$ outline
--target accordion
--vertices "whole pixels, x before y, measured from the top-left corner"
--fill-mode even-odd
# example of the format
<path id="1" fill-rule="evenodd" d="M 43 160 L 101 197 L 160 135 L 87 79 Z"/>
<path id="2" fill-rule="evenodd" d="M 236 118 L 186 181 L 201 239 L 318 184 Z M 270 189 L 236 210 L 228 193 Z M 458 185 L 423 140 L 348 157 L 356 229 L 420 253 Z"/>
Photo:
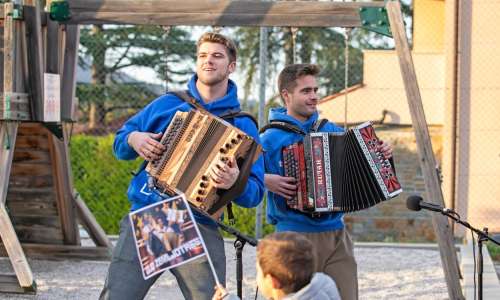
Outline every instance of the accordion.
<path id="1" fill-rule="evenodd" d="M 224 120 L 205 111 L 194 109 L 188 112 L 177 112 L 161 138 L 161 142 L 166 148 L 160 159 L 148 163 L 146 170 L 154 181 L 153 185 L 165 193 L 172 195 L 184 193 L 188 201 L 196 207 L 212 215 L 217 212 L 221 212 L 225 205 L 238 196 L 244 189 L 252 166 L 261 152 L 260 147 L 253 138 Z M 209 175 L 209 171 L 220 161 L 227 161 L 234 157 L 240 171 L 239 176 L 233 186 L 228 190 L 217 189 Z"/>
<path id="2" fill-rule="evenodd" d="M 401 186 L 397 179 L 393 165 L 390 160 L 384 158 L 383 154 L 378 151 L 379 141 L 371 124 L 367 122 L 343 133 L 326 133 L 318 132 L 307 134 L 303 141 L 282 148 L 282 160 L 284 171 L 284 176 L 296 178 L 297 194 L 293 199 L 287 200 L 288 207 L 307 213 L 350 212 L 364 209 L 391 198 L 402 192 Z"/>

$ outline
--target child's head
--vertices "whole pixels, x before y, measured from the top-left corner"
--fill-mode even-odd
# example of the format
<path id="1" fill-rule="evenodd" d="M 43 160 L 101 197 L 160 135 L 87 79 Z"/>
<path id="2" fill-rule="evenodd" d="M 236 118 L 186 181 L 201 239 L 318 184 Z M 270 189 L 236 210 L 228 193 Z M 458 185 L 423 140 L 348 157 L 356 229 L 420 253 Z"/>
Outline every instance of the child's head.
<path id="1" fill-rule="evenodd" d="M 302 235 L 294 232 L 280 232 L 268 235 L 260 241 L 257 247 L 257 283 L 262 294 L 267 298 L 271 298 L 273 291 L 281 291 L 284 295 L 298 291 L 310 282 L 315 268 L 315 258 L 312 243 Z"/>

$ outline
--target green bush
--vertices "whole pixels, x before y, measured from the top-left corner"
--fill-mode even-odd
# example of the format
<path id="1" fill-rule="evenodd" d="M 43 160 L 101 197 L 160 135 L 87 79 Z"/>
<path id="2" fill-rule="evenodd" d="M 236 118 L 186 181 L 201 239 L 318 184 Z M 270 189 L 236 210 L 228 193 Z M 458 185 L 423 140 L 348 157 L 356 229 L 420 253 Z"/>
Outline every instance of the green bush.
<path id="1" fill-rule="evenodd" d="M 137 170 L 143 160 L 125 161 L 117 160 L 112 153 L 112 145 L 115 135 L 100 136 L 76 135 L 71 138 L 70 148 L 72 169 L 75 187 L 104 230 L 108 234 L 118 234 L 119 228 L 119 220 L 129 212 L 130 206 L 126 193 L 130 181 L 132 177 L 131 172 Z M 235 215 L 236 223 L 235 227 L 240 231 L 251 236 L 255 236 L 255 209 L 247 209 L 233 205 L 233 211 Z M 270 225 L 266 224 L 263 229 L 264 234 L 270 233 L 274 228 Z"/>
<path id="2" fill-rule="evenodd" d="M 128 184 L 132 177 L 131 172 L 139 167 L 141 160 L 127 161 L 120 161 L 115 158 L 112 152 L 112 146 L 114 135 L 99 137 L 83 135 L 72 136 L 70 149 L 71 153 L 71 161 L 75 187 L 89 208 L 93 213 L 99 223 L 108 234 L 117 234 L 119 230 L 119 220 L 128 213 L 130 206 L 126 194 Z"/>

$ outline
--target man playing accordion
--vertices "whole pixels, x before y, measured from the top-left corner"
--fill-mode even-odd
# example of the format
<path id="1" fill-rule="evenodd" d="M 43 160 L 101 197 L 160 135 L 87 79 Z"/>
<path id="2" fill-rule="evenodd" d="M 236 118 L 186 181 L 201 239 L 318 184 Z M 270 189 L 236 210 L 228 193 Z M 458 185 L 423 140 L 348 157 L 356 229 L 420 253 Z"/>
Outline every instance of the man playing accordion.
<path id="1" fill-rule="evenodd" d="M 240 111 L 240 104 L 237 97 L 237 85 L 228 77 L 236 69 L 236 48 L 233 42 L 224 36 L 216 33 L 205 33 L 197 42 L 196 73 L 188 83 L 188 91 L 191 97 L 206 110 L 212 114 L 219 116 L 231 111 Z M 156 99 L 127 121 L 117 133 L 113 147 L 117 159 L 132 160 L 139 156 L 146 161 L 157 161 L 166 148 L 158 141 L 177 111 L 188 112 L 194 107 L 172 93 L 168 93 Z M 121 222 L 119 239 L 114 250 L 105 285 L 100 299 L 143 299 L 159 275 L 144 280 L 136 252 L 132 230 L 126 216 Z M 176 278 L 185 299 L 211 299 L 215 282 L 207 259 L 199 259 L 170 270 Z M 225 284 L 225 265 L 224 242 L 215 222 L 211 219 L 195 212 L 194 215 L 221 283 Z M 264 175 L 263 160 L 260 156 L 252 167 L 243 192 L 233 202 L 244 207 L 253 207 L 259 205 L 264 192 Z M 162 200 L 161 195 L 149 189 L 147 172 L 143 167 L 131 181 L 127 193 L 133 211 Z M 238 165 L 232 161 L 226 162 L 221 161 L 209 172 L 216 188 L 226 190 L 232 187 L 239 175 Z M 229 122 L 259 142 L 257 127 L 249 117 L 233 117 Z"/>
<path id="2" fill-rule="evenodd" d="M 343 212 L 332 212 L 319 215 L 310 213 L 310 214 L 289 208 L 286 200 L 294 197 L 297 192 L 296 178 L 290 177 L 285 177 L 282 162 L 282 148 L 303 140 L 304 135 L 299 132 L 309 133 L 315 129 L 320 132 L 341 132 L 345 130 L 331 122 L 323 123 L 321 127 L 317 128 L 318 114 L 317 110 L 318 96 L 318 86 L 316 80 L 319 70 L 318 66 L 310 64 L 293 64 L 285 67 L 281 72 L 278 79 L 278 88 L 285 107 L 271 109 L 269 113 L 269 122 L 278 122 L 290 124 L 299 130 L 294 131 L 271 127 L 262 132 L 260 136 L 264 151 L 264 158 L 266 171 L 265 178 L 265 185 L 268 190 L 267 215 L 267 221 L 275 226 L 277 231 L 291 231 L 301 233 L 311 241 L 315 247 L 317 261 L 316 272 L 324 272 L 334 279 L 337 284 L 342 299 L 358 299 L 357 267 L 353 251 L 353 245 L 350 236 L 344 227 Z M 392 148 L 383 142 L 379 147 L 385 158 L 390 158 L 392 154 Z"/>

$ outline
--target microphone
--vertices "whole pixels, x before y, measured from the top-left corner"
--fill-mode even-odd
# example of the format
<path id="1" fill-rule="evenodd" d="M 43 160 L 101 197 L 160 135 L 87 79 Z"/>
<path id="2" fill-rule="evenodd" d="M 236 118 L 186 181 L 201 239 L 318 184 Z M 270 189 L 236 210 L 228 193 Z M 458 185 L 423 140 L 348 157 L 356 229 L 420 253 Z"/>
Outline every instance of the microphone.
<path id="1" fill-rule="evenodd" d="M 418 211 L 419 211 L 423 208 L 424 209 L 442 213 L 447 213 L 451 211 L 450 209 L 441 207 L 440 205 L 430 203 L 426 202 L 423 201 L 423 198 L 417 195 L 412 195 L 407 198 L 407 208 L 411 210 Z"/>

